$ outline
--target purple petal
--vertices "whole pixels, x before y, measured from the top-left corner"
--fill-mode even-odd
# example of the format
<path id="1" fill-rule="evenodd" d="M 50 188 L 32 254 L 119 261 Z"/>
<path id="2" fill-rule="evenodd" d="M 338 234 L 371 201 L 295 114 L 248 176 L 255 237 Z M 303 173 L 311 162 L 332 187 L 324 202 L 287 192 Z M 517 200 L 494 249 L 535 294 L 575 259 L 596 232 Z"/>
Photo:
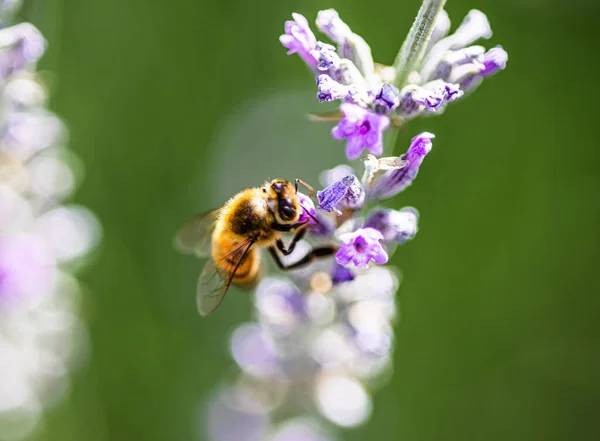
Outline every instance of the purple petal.
<path id="1" fill-rule="evenodd" d="M 435 136 L 427 131 L 415 137 L 414 137 L 404 159 L 410 163 L 407 166 L 400 169 L 389 171 L 374 180 L 368 195 L 369 199 L 386 199 L 395 195 L 410 186 L 417 175 L 421 164 L 424 158 L 432 148 L 432 140 Z"/>
<path id="2" fill-rule="evenodd" d="M 317 26 L 321 32 L 328 36 L 330 39 L 338 44 L 342 44 L 348 36 L 352 34 L 351 29 L 340 18 L 338 13 L 333 9 L 326 10 L 318 11 L 316 22 Z"/>
<path id="3" fill-rule="evenodd" d="M 398 106 L 400 101 L 398 89 L 392 85 L 388 83 L 384 83 L 379 90 L 375 95 L 375 98 L 373 103 L 376 109 L 382 109 L 382 111 L 388 113 L 394 110 Z"/>
<path id="4" fill-rule="evenodd" d="M 370 242 L 377 242 L 383 239 L 383 236 L 381 232 L 373 228 L 362 228 L 361 232 L 361 236 L 368 240 Z"/>
<path id="5" fill-rule="evenodd" d="M 326 72 L 332 69 L 338 69 L 340 65 L 340 58 L 336 51 L 335 47 L 331 45 L 320 42 L 317 42 L 316 49 L 311 51 L 311 55 L 317 60 L 317 67 L 319 71 Z"/>
<path id="6" fill-rule="evenodd" d="M 345 282 L 354 280 L 355 277 L 353 272 L 349 269 L 339 264 L 335 264 L 334 268 L 332 272 L 332 281 L 334 285 L 336 285 Z M 349 263 L 349 258 L 348 258 L 345 264 Z"/>
<path id="7" fill-rule="evenodd" d="M 310 51 L 316 50 L 316 38 L 310 29 L 308 22 L 302 15 L 293 12 L 294 21 L 286 21 L 284 26 L 285 34 L 280 37 L 280 41 L 284 47 L 289 48 L 288 54 L 298 53 L 301 58 L 314 70 L 317 71 L 317 61 Z"/>
<path id="8" fill-rule="evenodd" d="M 346 146 L 346 155 L 348 159 L 353 160 L 358 159 L 361 155 L 363 148 L 364 143 L 362 137 L 356 136 L 348 138 Z"/>
<path id="9" fill-rule="evenodd" d="M 299 24 L 302 28 L 307 29 L 309 29 L 309 23 L 305 17 L 301 14 L 295 12 L 291 14 L 295 22 Z"/>
<path id="10" fill-rule="evenodd" d="M 505 68 L 508 59 L 508 55 L 506 51 L 500 46 L 496 46 L 488 51 L 484 56 L 484 62 L 483 60 L 484 69 L 480 73 L 481 76 L 490 76 Z"/>
<path id="11" fill-rule="evenodd" d="M 44 52 L 46 47 L 46 41 L 42 35 L 36 27 L 29 23 L 23 23 L 0 29 L 0 36 L 1 46 L 5 49 L 0 52 L 0 75 L 5 78 L 33 63 L 37 62 Z"/>
<path id="12" fill-rule="evenodd" d="M 378 231 L 372 228 L 363 228 L 351 233 L 347 233 L 340 235 L 341 244 L 336 255 L 336 260 L 338 264 L 347 265 L 350 260 L 357 268 L 367 268 L 370 260 L 374 260 L 377 264 L 382 264 L 388 261 L 388 256 L 379 241 L 383 238 L 382 234 Z"/>
<path id="13" fill-rule="evenodd" d="M 365 227 L 375 228 L 382 233 L 384 242 L 391 243 L 403 243 L 414 238 L 418 230 L 418 214 L 417 210 L 411 207 L 407 207 L 398 211 L 390 209 L 378 208 L 371 212 L 365 223 Z"/>
<path id="14" fill-rule="evenodd" d="M 332 134 L 336 139 L 348 138 L 346 149 L 347 157 L 352 160 L 360 157 L 363 149 L 366 148 L 374 154 L 380 155 L 382 152 L 382 132 L 388 128 L 390 122 L 388 116 L 381 114 L 377 114 L 356 104 L 344 103 L 339 107 L 344 115 L 344 119 L 332 130 Z"/>
<path id="15" fill-rule="evenodd" d="M 340 248 L 337 252 L 335 257 L 338 264 L 343 265 L 347 265 L 350 261 L 353 258 L 354 254 L 353 250 L 348 247 L 343 247 L 345 248 Z"/>
<path id="16" fill-rule="evenodd" d="M 311 198 L 304 194 L 298 191 L 297 195 L 299 199 L 302 208 L 302 212 L 297 222 L 301 223 L 308 222 L 308 224 L 316 224 L 314 218 L 316 215 L 316 211 L 314 203 Z"/>
<path id="17" fill-rule="evenodd" d="M 378 245 L 378 248 L 372 252 L 372 258 L 375 262 L 376 263 L 381 265 L 387 263 L 388 259 L 388 255 L 387 254 L 381 245 Z"/>
<path id="18" fill-rule="evenodd" d="M 344 116 L 349 120 L 354 121 L 363 120 L 369 112 L 368 110 L 358 105 L 349 103 L 344 103 L 340 105 L 340 109 Z"/>

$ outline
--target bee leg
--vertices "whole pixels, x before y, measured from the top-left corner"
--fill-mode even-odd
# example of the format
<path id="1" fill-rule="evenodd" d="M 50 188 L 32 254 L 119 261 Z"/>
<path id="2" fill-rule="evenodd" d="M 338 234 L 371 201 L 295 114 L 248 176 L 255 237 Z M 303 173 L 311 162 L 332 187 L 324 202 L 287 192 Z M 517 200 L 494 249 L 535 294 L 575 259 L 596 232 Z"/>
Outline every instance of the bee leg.
<path id="1" fill-rule="evenodd" d="M 295 179 L 295 190 L 297 194 L 299 186 L 300 185 L 301 185 L 306 188 L 309 192 L 308 196 L 312 198 L 313 197 L 315 196 L 314 188 L 303 181 L 299 179 Z"/>
<path id="2" fill-rule="evenodd" d="M 268 249 L 275 261 L 278 267 L 282 270 L 290 270 L 299 268 L 307 265 L 317 258 L 326 257 L 330 256 L 337 252 L 337 248 L 333 246 L 324 246 L 318 247 L 312 250 L 300 260 L 291 264 L 287 266 L 284 265 L 279 256 L 277 250 L 273 247 L 269 247 Z"/>
<path id="3" fill-rule="evenodd" d="M 285 246 L 282 240 L 278 239 L 276 243 L 278 249 L 286 256 L 290 254 L 294 251 L 297 242 L 301 240 L 305 234 L 307 228 L 299 228 L 287 248 Z"/>

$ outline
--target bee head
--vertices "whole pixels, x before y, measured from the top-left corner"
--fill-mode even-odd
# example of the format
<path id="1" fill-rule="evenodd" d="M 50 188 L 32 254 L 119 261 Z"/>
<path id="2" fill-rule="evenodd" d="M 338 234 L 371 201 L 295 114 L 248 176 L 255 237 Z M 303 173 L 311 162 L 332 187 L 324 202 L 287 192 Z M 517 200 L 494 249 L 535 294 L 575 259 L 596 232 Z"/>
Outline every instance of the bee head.
<path id="1" fill-rule="evenodd" d="M 263 191 L 268 194 L 269 201 L 269 205 L 275 216 L 277 223 L 285 225 L 294 224 L 297 222 L 300 214 L 300 205 L 294 186 L 289 182 L 282 180 L 274 180 L 263 188 Z"/>

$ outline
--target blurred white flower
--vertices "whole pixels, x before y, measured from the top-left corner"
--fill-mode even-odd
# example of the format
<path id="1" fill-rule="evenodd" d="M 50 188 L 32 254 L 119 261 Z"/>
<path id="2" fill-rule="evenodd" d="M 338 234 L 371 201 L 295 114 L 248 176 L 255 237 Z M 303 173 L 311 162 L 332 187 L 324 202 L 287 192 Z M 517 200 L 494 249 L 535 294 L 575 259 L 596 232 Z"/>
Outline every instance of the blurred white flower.
<path id="1" fill-rule="evenodd" d="M 56 403 L 68 390 L 68 376 L 86 354 L 87 331 L 79 316 L 80 290 L 77 282 L 69 272 L 73 267 L 71 263 L 84 257 L 97 245 L 101 234 L 100 226 L 94 215 L 84 207 L 60 204 L 74 191 L 76 180 L 72 168 L 72 155 L 64 146 L 68 136 L 63 122 L 46 108 L 47 90 L 35 75 L 35 64 L 45 50 L 46 42 L 37 29 L 28 22 L 0 29 L 0 441 L 23 439 L 33 430 L 43 414 L 44 408 Z M 0 15 L 7 14 L 20 2 L 0 1 Z"/>

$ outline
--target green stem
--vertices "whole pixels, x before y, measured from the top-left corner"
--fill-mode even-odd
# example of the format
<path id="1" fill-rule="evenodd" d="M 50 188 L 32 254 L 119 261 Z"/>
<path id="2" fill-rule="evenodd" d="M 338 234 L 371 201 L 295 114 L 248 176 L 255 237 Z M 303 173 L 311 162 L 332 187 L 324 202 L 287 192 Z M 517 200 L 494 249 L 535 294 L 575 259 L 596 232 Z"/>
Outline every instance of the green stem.
<path id="1" fill-rule="evenodd" d="M 384 138 L 383 142 L 384 150 L 382 157 L 386 157 L 393 156 L 398 135 L 400 131 L 397 127 L 389 127 L 387 131 L 384 134 Z"/>
<path id="2" fill-rule="evenodd" d="M 423 0 L 422 5 L 414 22 L 398 54 L 394 63 L 394 67 L 396 71 L 395 85 L 400 89 L 407 84 L 409 75 L 418 67 L 424 56 L 437 16 L 444 6 L 446 0 Z"/>

